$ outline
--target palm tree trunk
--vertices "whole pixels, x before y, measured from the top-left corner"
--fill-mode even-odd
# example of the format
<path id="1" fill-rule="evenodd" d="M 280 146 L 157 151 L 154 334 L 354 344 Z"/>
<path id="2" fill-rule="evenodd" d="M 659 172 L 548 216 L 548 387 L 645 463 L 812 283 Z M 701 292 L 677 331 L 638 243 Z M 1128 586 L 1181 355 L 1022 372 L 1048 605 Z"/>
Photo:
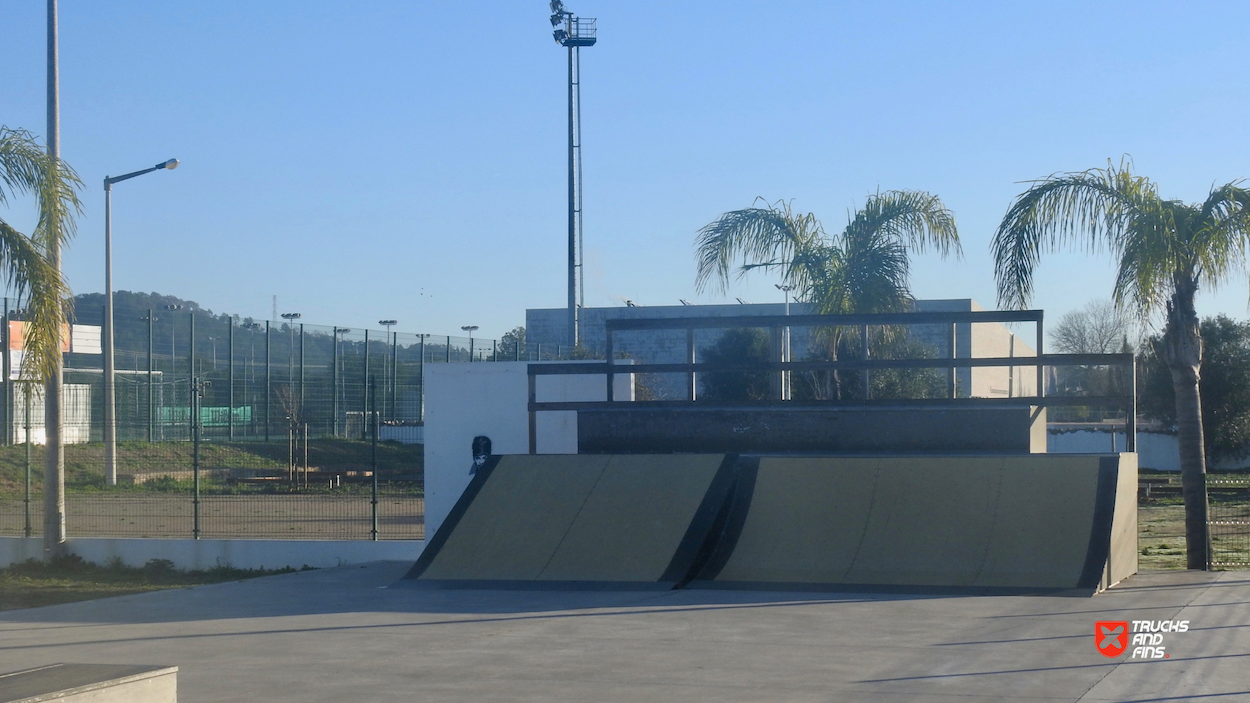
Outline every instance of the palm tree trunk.
<path id="1" fill-rule="evenodd" d="M 1176 281 L 1176 290 L 1168 304 L 1167 320 L 1163 335 L 1162 354 L 1171 374 L 1175 399 L 1185 518 L 1187 569 L 1207 569 L 1209 564 L 1208 502 L 1200 391 L 1199 386 L 1202 343 L 1194 301 L 1197 285 L 1191 275 Z"/>

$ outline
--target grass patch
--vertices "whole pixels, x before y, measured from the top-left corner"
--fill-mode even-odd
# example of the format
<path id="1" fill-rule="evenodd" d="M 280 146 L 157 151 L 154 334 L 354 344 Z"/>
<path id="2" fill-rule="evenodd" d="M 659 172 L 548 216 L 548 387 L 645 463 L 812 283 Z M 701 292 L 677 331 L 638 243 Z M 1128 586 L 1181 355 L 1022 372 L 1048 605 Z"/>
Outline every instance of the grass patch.
<path id="1" fill-rule="evenodd" d="M 276 472 L 285 471 L 289 461 L 289 449 L 285 438 L 278 442 L 201 443 L 200 468 L 206 471 L 221 469 L 247 469 Z M 130 441 L 118 443 L 118 474 L 158 474 L 163 471 L 190 472 L 193 464 L 193 448 L 191 442 L 157 442 Z M 372 444 L 367 441 L 339 439 L 317 439 L 308 442 L 308 463 L 310 468 L 335 472 L 368 471 L 371 467 Z M 65 446 L 66 488 L 70 491 L 105 490 L 103 472 L 104 454 L 102 442 Z M 383 442 L 377 446 L 379 476 L 383 481 L 389 476 L 421 476 L 424 466 L 423 446 Z M 19 496 L 24 490 L 26 445 L 0 446 L 0 495 Z M 41 490 L 43 479 L 44 447 L 32 445 L 32 482 L 35 492 Z M 157 485 L 119 486 L 106 490 L 182 490 L 184 486 L 167 483 Z M 303 448 L 301 444 L 298 459 L 302 466 Z M 180 479 L 173 484 L 191 483 Z"/>
<path id="2" fill-rule="evenodd" d="M 274 570 L 215 567 L 211 569 L 186 571 L 175 568 L 171 561 L 156 559 L 150 560 L 142 567 L 127 567 L 118 560 L 104 566 L 86 562 L 74 554 L 46 562 L 31 560 L 0 570 L 0 611 L 36 607 L 160 590 L 215 583 L 293 572 L 292 568 Z"/>

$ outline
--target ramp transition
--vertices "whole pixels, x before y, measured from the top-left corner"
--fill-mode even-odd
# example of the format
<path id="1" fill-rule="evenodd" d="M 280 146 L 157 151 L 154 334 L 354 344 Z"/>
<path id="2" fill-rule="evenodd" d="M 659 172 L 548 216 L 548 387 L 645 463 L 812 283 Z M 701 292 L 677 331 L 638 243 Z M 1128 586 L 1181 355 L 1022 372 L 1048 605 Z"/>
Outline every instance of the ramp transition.
<path id="1" fill-rule="evenodd" d="M 671 588 L 687 577 L 714 530 L 715 520 L 734 483 L 734 457 L 719 455 L 520 455 L 493 458 L 479 471 L 407 576 L 417 584 L 434 587 L 552 587 Z"/>
<path id="2" fill-rule="evenodd" d="M 408 575 L 412 584 L 433 587 L 665 588 L 688 587 L 787 590 L 867 590 L 999 592 L 1104 588 L 1136 572 L 1136 455 L 1052 455 L 840 457 L 740 457 L 733 455 L 526 455 L 495 458 L 480 471 Z"/>

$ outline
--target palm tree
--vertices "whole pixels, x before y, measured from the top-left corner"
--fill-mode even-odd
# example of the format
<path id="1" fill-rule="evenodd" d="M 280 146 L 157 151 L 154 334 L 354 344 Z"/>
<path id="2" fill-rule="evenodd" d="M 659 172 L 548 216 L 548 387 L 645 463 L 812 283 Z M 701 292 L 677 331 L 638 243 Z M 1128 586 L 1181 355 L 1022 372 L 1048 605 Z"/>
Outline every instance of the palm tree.
<path id="1" fill-rule="evenodd" d="M 1118 169 L 1109 163 L 1106 169 L 1057 174 L 1038 181 L 1017 198 L 999 226 L 992 244 L 999 301 L 1003 307 L 1026 307 L 1033 290 L 1033 273 L 1042 252 L 1081 242 L 1090 253 L 1108 249 L 1117 260 L 1118 269 L 1113 290 L 1117 306 L 1132 306 L 1145 319 L 1162 310 L 1166 317 L 1158 353 L 1168 366 L 1175 392 L 1186 528 L 1187 562 L 1189 569 L 1204 569 L 1208 566 L 1207 503 L 1199 382 L 1203 346 L 1194 302 L 1201 282 L 1216 286 L 1244 269 L 1246 248 L 1250 243 L 1250 193 L 1235 182 L 1214 188 L 1202 204 L 1161 199 L 1154 184 L 1144 177 L 1134 176 L 1125 162 Z"/>
<path id="2" fill-rule="evenodd" d="M 81 182 L 69 166 L 47 154 L 29 132 L 0 126 L 0 206 L 6 206 L 11 198 L 21 195 L 34 195 L 37 200 L 39 216 L 35 229 L 29 236 L 20 232 L 0 217 L 0 278 L 15 295 L 28 297 L 23 345 L 22 377 L 47 380 L 55 370 L 60 353 L 60 330 L 66 318 L 68 290 L 60 274 L 45 256 L 54 243 L 63 245 L 74 234 L 74 216 L 82 211 L 76 192 Z"/>
<path id="3" fill-rule="evenodd" d="M 726 213 L 699 231 L 696 243 L 698 264 L 695 287 L 701 292 L 711 287 L 723 293 L 735 267 L 739 278 L 756 269 L 778 272 L 787 285 L 794 286 L 796 301 L 809 303 L 814 311 L 821 314 L 893 312 L 907 310 L 914 301 L 909 288 L 910 252 L 923 252 L 931 247 L 944 257 L 952 253 L 962 255 L 953 215 L 935 195 L 917 191 L 888 191 L 870 196 L 841 233 L 830 238 L 813 214 L 797 215 L 786 201 Z M 836 359 L 841 332 L 837 328 L 820 331 L 830 357 Z M 840 394 L 840 383 L 834 373 L 833 388 L 825 391 L 826 398 Z"/>

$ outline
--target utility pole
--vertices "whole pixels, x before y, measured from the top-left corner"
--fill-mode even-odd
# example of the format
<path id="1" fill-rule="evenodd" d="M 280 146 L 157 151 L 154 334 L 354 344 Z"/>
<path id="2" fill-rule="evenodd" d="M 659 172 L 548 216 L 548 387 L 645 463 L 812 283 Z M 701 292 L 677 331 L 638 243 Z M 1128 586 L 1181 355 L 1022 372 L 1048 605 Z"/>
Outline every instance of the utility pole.
<path id="1" fill-rule="evenodd" d="M 45 560 L 63 553 L 66 538 L 64 461 L 62 428 L 63 360 L 61 353 L 61 330 L 59 326 L 52 334 L 56 340 L 51 377 L 46 381 L 44 402 L 46 448 L 45 455 L 44 520 L 43 543 Z M 47 150 L 55 163 L 60 161 L 59 130 L 59 49 L 57 0 L 47 0 Z M 53 232 L 49 238 L 48 261 L 59 275 L 61 269 L 60 232 Z"/>

